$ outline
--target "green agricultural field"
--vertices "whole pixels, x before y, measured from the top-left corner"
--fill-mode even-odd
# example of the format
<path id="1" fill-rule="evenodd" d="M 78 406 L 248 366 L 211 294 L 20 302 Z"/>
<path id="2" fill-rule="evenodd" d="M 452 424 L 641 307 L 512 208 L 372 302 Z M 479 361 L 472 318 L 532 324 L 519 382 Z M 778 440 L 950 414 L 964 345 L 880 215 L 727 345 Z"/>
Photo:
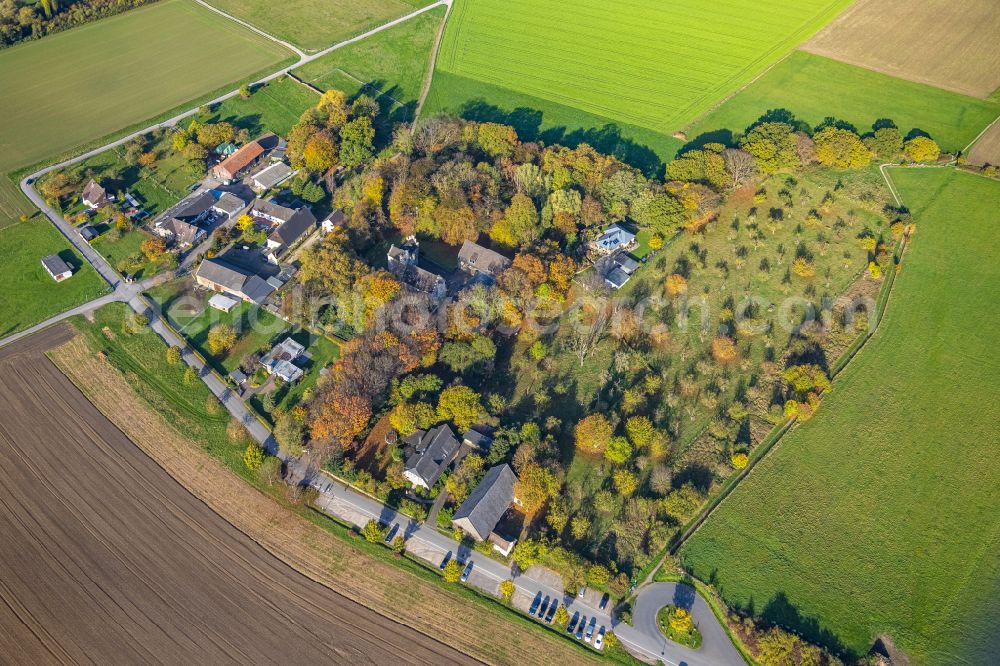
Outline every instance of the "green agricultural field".
<path id="1" fill-rule="evenodd" d="M 57 314 L 107 293 L 110 289 L 98 273 L 77 254 L 62 235 L 48 220 L 40 216 L 5 230 L 0 234 L 0 263 L 5 273 L 3 288 L 0 292 L 0 338 L 29 327 Z M 61 283 L 56 283 L 40 264 L 41 258 L 51 254 L 58 254 L 74 268 L 74 275 Z"/>
<path id="2" fill-rule="evenodd" d="M 303 80 L 324 90 L 338 89 L 352 97 L 361 92 L 387 100 L 393 117 L 403 121 L 411 119 L 427 73 L 435 37 L 445 14 L 445 8 L 437 8 L 369 38 L 330 53 L 295 70 L 294 74 Z"/>
<path id="3" fill-rule="evenodd" d="M 687 129 L 689 139 L 696 139 L 700 133 L 712 133 L 722 129 L 741 132 L 769 109 L 786 109 L 813 126 L 830 116 L 854 124 L 861 133 L 868 131 L 877 119 L 891 119 L 905 133 L 914 128 L 929 133 L 947 151 L 962 150 L 991 122 L 1000 114 L 1000 104 L 995 100 L 982 100 L 907 81 L 804 52 L 797 52 L 776 65 L 759 79 Z"/>
<path id="4" fill-rule="evenodd" d="M 308 0 L 212 0 L 210 4 L 252 24 L 265 32 L 310 51 L 317 51 L 367 31 L 431 3 L 431 0 L 334 0 L 330 2 L 316 2 Z"/>
<path id="5" fill-rule="evenodd" d="M 0 130 L 0 174 L 30 165 L 150 118 L 277 64 L 290 55 L 286 49 L 189 0 L 167 0 L 2 51 L 0 55 L 0 89 L 4 90 L 3 126 Z M 0 187 L 0 207 L 8 218 L 16 216 L 25 204 L 9 182 Z"/>
<path id="6" fill-rule="evenodd" d="M 694 0 L 679 0 L 670 3 L 642 0 L 630 2 L 625 16 L 619 6 L 594 0 L 581 0 L 570 7 L 530 0 L 459 0 L 454 6 L 437 66 L 439 71 L 490 84 L 600 116 L 611 122 L 633 125 L 669 135 L 752 78 L 834 17 L 851 0 L 772 0 L 763 5 L 746 0 L 725 0 L 708 4 Z"/>
<path id="7" fill-rule="evenodd" d="M 815 417 L 789 434 L 707 521 L 682 550 L 683 561 L 699 577 L 713 582 L 729 603 L 803 632 L 807 637 L 857 656 L 865 653 L 879 634 L 887 634 L 919 664 L 991 664 L 1000 648 L 1000 501 L 996 492 L 1000 470 L 1000 383 L 995 349 L 1000 268 L 996 261 L 1000 183 L 953 170 L 893 170 L 892 177 L 918 224 L 879 331 L 841 375 Z"/>
<path id="8" fill-rule="evenodd" d="M 288 77 L 282 77 L 254 89 L 249 99 L 245 100 L 237 96 L 224 101 L 207 116 L 199 116 L 198 120 L 205 123 L 227 121 L 238 127 L 247 129 L 254 138 L 268 131 L 286 137 L 293 125 L 297 123 L 304 111 L 317 104 L 319 97 L 314 91 Z"/>

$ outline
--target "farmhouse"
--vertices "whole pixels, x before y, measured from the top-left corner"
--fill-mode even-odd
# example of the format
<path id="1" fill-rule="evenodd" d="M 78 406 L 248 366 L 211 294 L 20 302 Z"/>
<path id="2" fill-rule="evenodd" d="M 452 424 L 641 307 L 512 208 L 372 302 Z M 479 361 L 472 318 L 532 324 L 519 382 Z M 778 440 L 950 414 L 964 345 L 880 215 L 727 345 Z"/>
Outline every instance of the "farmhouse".
<path id="1" fill-rule="evenodd" d="M 625 285 L 631 278 L 640 265 L 640 263 L 624 252 L 619 252 L 611 257 L 605 276 L 605 282 L 615 289 L 619 289 Z"/>
<path id="2" fill-rule="evenodd" d="M 213 168 L 212 174 L 223 183 L 227 184 L 238 178 L 260 160 L 265 150 L 259 141 L 252 141 L 235 152 Z"/>
<path id="3" fill-rule="evenodd" d="M 442 424 L 427 431 L 419 430 L 403 440 L 407 454 L 404 473 L 404 477 L 414 485 L 428 489 L 432 487 L 455 458 L 462 444 L 447 424 Z"/>
<path id="4" fill-rule="evenodd" d="M 593 252 L 603 255 L 608 255 L 618 251 L 626 251 L 631 249 L 637 245 L 635 235 L 630 232 L 618 224 L 612 224 L 603 232 L 601 236 L 591 242 L 590 247 Z"/>
<path id="5" fill-rule="evenodd" d="M 108 204 L 111 200 L 105 189 L 101 186 L 92 178 L 85 187 L 82 193 L 81 199 L 83 203 L 92 209 L 96 209 Z"/>
<path id="6" fill-rule="evenodd" d="M 50 255 L 45 257 L 41 260 L 41 264 L 49 274 L 55 281 L 60 282 L 72 276 L 72 269 L 64 260 L 57 255 Z"/>
<path id="7" fill-rule="evenodd" d="M 492 250 L 471 241 L 465 241 L 458 255 L 460 267 L 464 270 L 475 275 L 481 275 L 491 280 L 495 279 L 507 268 L 511 265 L 511 261 L 506 257 Z"/>
<path id="8" fill-rule="evenodd" d="M 443 299 L 447 292 L 447 286 L 443 277 L 422 268 L 418 266 L 419 250 L 418 243 L 414 237 L 409 237 L 402 247 L 391 245 L 387 253 L 388 269 L 395 275 L 409 288 L 415 291 L 429 294 L 437 300 Z"/>
<path id="9" fill-rule="evenodd" d="M 478 541 L 484 541 L 490 538 L 501 519 L 513 503 L 518 502 L 513 491 L 517 478 L 508 464 L 501 464 L 490 469 L 466 500 L 459 506 L 453 517 L 452 525 L 459 528 L 466 534 Z"/>
<path id="10" fill-rule="evenodd" d="M 266 242 L 268 250 L 268 260 L 277 265 L 280 257 L 307 235 L 317 226 L 316 218 L 310 209 L 302 207 L 295 212 L 289 220 L 277 227 L 269 236 Z"/>
<path id="11" fill-rule="evenodd" d="M 276 376 L 289 383 L 294 382 L 301 378 L 305 372 L 294 363 L 305 353 L 305 347 L 288 337 L 272 348 L 261 360 L 261 364 L 269 374 Z"/>
<path id="12" fill-rule="evenodd" d="M 201 263 L 195 274 L 196 281 L 199 285 L 218 292 L 226 293 L 246 301 L 261 305 L 274 290 L 274 287 L 258 275 L 234 265 L 220 258 L 206 258 Z"/>
<path id="13" fill-rule="evenodd" d="M 279 185 L 291 177 L 295 173 L 288 165 L 283 162 L 274 162 L 263 168 L 251 176 L 251 181 L 253 189 L 258 193 L 262 193 Z"/>
<path id="14" fill-rule="evenodd" d="M 212 191 L 213 196 L 218 196 L 211 210 L 228 219 L 230 219 L 234 216 L 246 206 L 248 203 L 232 192 L 222 192 Z"/>
<path id="15" fill-rule="evenodd" d="M 182 247 L 189 247 L 195 244 L 205 233 L 203 229 L 194 224 L 182 220 L 175 217 L 171 217 L 167 219 L 159 221 L 153 230 L 157 235 Z"/>
<path id="16" fill-rule="evenodd" d="M 295 209 L 290 208 L 264 200 L 257 200 L 254 204 L 250 212 L 251 216 L 258 219 L 259 222 L 265 226 L 272 228 L 283 224 L 289 221 L 296 213 Z"/>

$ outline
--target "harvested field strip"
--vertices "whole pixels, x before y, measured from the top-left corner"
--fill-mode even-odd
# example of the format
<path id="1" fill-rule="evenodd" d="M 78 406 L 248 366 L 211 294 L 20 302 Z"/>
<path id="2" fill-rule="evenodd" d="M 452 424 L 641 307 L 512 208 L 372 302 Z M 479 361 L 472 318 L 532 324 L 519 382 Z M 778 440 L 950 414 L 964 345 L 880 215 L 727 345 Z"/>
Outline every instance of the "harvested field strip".
<path id="1" fill-rule="evenodd" d="M 978 166 L 988 165 L 1000 166 L 1000 119 L 998 119 L 977 139 L 968 152 L 967 157 L 969 163 Z"/>
<path id="2" fill-rule="evenodd" d="M 57 327 L 6 350 L 0 363 L 5 377 L 0 396 L 6 407 L 0 419 L 0 463 L 7 473 L 0 489 L 0 568 L 4 573 L 0 607 L 5 631 L 0 633 L 0 662 L 16 663 L 33 654 L 40 661 L 143 663 L 163 662 L 220 663 L 334 661 L 344 663 L 469 663 L 473 660 L 447 646 L 384 617 L 312 581 L 263 550 L 180 486 L 98 412 L 38 349 L 63 340 L 66 329 Z"/>
<path id="3" fill-rule="evenodd" d="M 848 2 L 844 0 L 810 0 L 794 3 L 781 0 L 750 4 L 744 0 L 721 0 L 710 5 L 690 0 L 665 4 L 646 0 L 612 4 L 591 0 L 575 3 L 569 16 L 564 6 L 527 0 L 462 0 L 455 5 L 438 62 L 439 69 L 659 131 L 673 129 L 694 117 L 717 99 L 749 79 L 827 21 Z"/>
<path id="4" fill-rule="evenodd" d="M 519 628 L 485 602 L 471 603 L 468 594 L 460 594 L 379 559 L 331 534 L 321 526 L 329 521 L 309 511 L 315 522 L 309 522 L 272 498 L 254 489 L 217 460 L 207 455 L 199 444 L 181 434 L 161 416 L 153 412 L 135 390 L 145 381 L 133 374 L 126 378 L 107 363 L 99 361 L 81 337 L 50 353 L 55 361 L 103 412 L 141 448 L 193 494 L 273 554 L 310 577 L 354 599 L 429 634 L 439 636 L 453 646 L 495 664 L 528 664 L 540 654 L 547 654 L 566 663 L 586 663 L 590 656 L 563 644 L 558 638 L 533 629 Z M 150 389 L 142 389 L 141 393 L 149 400 Z M 495 638 L 502 632 L 503 640 Z"/>
<path id="5" fill-rule="evenodd" d="M 995 0 L 963 0 L 959 3 L 949 0 L 860 0 L 803 46 L 805 50 L 898 77 L 985 99 L 1000 86 L 1000 50 L 995 47 L 1000 32 L 1000 13 Z"/>

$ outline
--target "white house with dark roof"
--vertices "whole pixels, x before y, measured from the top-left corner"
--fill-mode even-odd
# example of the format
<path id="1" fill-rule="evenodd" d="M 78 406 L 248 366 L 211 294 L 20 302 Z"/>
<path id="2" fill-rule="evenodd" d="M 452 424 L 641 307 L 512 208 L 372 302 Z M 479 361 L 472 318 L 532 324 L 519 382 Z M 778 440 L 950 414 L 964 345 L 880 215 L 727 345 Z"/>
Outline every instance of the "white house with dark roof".
<path id="1" fill-rule="evenodd" d="M 590 243 L 590 247 L 593 252 L 603 255 L 609 255 L 615 252 L 629 250 L 637 245 L 636 236 L 623 227 L 616 223 L 610 226 L 596 239 Z"/>
<path id="2" fill-rule="evenodd" d="M 261 305 L 274 291 L 274 287 L 263 278 L 256 274 L 227 262 L 222 258 L 207 258 L 202 261 L 195 273 L 195 279 L 199 285 L 215 291 L 229 294 L 246 301 Z"/>
<path id="3" fill-rule="evenodd" d="M 95 179 L 91 179 L 85 187 L 82 193 L 81 199 L 83 203 L 92 209 L 97 209 L 109 203 L 111 199 L 104 188 L 97 183 Z"/>
<path id="4" fill-rule="evenodd" d="M 258 193 L 262 193 L 279 185 L 289 179 L 295 173 L 290 166 L 283 162 L 273 162 L 254 173 L 251 177 L 252 188 Z"/>
<path id="5" fill-rule="evenodd" d="M 405 284 L 411 290 L 428 294 L 437 300 L 443 299 L 447 292 L 447 286 L 443 277 L 420 267 L 418 263 L 419 259 L 419 245 L 414 237 L 409 237 L 401 248 L 392 243 L 387 253 L 387 262 L 389 270 Z"/>
<path id="6" fill-rule="evenodd" d="M 67 262 L 57 255 L 51 255 L 44 257 L 41 261 L 42 265 L 48 273 L 55 281 L 60 282 L 72 276 L 72 269 Z"/>
<path id="7" fill-rule="evenodd" d="M 221 192 L 213 191 L 213 196 L 217 197 L 212 209 L 215 212 L 226 217 L 226 219 L 230 219 L 240 211 L 247 206 L 247 202 L 232 192 Z"/>
<path id="8" fill-rule="evenodd" d="M 268 237 L 266 243 L 268 250 L 267 258 L 271 263 L 278 264 L 279 258 L 313 231 L 317 226 L 317 219 L 310 209 L 304 207 L 295 211 L 291 218 L 277 227 Z"/>
<path id="9" fill-rule="evenodd" d="M 443 424 L 426 431 L 420 430 L 404 439 L 406 457 L 404 477 L 412 484 L 429 490 L 438 480 L 446 468 L 452 463 L 459 451 L 461 443 L 447 424 Z"/>
<path id="10" fill-rule="evenodd" d="M 305 353 L 305 347 L 289 336 L 273 347 L 271 351 L 260 359 L 261 364 L 269 374 L 276 376 L 289 383 L 297 381 L 303 376 L 304 371 L 294 363 Z"/>
<path id="11" fill-rule="evenodd" d="M 501 464 L 490 469 L 469 496 L 454 513 L 452 525 L 478 541 L 484 541 L 490 538 L 501 519 L 507 511 L 516 501 L 514 490 L 517 478 L 508 464 Z"/>
<path id="12" fill-rule="evenodd" d="M 296 213 L 296 209 L 289 208 L 269 201 L 257 199 L 254 204 L 250 212 L 251 216 L 262 222 L 265 226 L 274 227 L 281 225 L 290 220 Z"/>
<path id="13" fill-rule="evenodd" d="M 609 264 L 606 268 L 605 277 L 605 282 L 615 289 L 619 289 L 625 285 L 631 278 L 634 273 L 639 267 L 640 263 L 624 252 L 618 252 L 609 259 Z"/>

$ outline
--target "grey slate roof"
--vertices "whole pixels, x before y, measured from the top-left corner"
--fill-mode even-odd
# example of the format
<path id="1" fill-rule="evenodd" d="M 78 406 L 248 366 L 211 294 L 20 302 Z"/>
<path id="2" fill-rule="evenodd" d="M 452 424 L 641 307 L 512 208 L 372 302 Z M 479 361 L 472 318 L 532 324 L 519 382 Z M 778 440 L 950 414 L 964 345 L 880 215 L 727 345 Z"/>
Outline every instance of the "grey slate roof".
<path id="1" fill-rule="evenodd" d="M 258 275 L 250 273 L 219 259 L 213 258 L 206 258 L 202 262 L 197 271 L 198 276 L 215 284 L 230 292 L 237 294 L 255 303 L 260 304 L 274 291 L 273 287 Z"/>
<path id="2" fill-rule="evenodd" d="M 210 192 L 204 191 L 199 194 L 189 199 L 184 201 L 177 207 L 173 213 L 173 217 L 185 222 L 189 222 L 199 217 L 211 209 L 215 204 L 215 199 Z"/>
<path id="3" fill-rule="evenodd" d="M 614 257 L 614 261 L 617 266 L 630 275 L 636 271 L 640 266 L 640 262 L 637 261 L 630 256 L 624 253 L 620 253 Z"/>
<path id="4" fill-rule="evenodd" d="M 60 257 L 54 254 L 45 257 L 41 259 L 41 262 L 48 272 L 54 276 L 71 271 L 70 266 Z"/>
<path id="5" fill-rule="evenodd" d="M 631 275 L 617 266 L 609 272 L 605 278 L 606 282 L 615 288 L 618 289 L 625 285 L 631 278 Z"/>
<path id="6" fill-rule="evenodd" d="M 453 515 L 453 522 L 464 529 L 479 540 L 487 539 L 514 499 L 514 485 L 517 480 L 513 471 L 506 463 L 491 468 L 466 500 Z"/>
<path id="7" fill-rule="evenodd" d="M 458 258 L 464 268 L 477 272 L 485 273 L 496 277 L 511 264 L 510 260 L 504 256 L 492 250 L 471 241 L 465 241 L 459 253 Z"/>
<path id="8" fill-rule="evenodd" d="M 175 241 L 181 244 L 193 244 L 203 233 L 200 228 L 181 219 L 172 217 L 161 223 L 161 228 L 171 233 Z"/>
<path id="9" fill-rule="evenodd" d="M 404 442 L 413 448 L 413 453 L 406 459 L 406 470 L 416 473 L 429 487 L 434 485 L 445 469 L 452 461 L 460 448 L 461 444 L 447 424 L 442 424 L 425 432 L 420 430 L 406 438 Z"/>
<path id="10" fill-rule="evenodd" d="M 253 206 L 253 212 L 268 216 L 270 218 L 274 218 L 280 221 L 279 223 L 284 223 L 290 220 L 296 213 L 294 209 L 286 207 L 264 200 L 257 200 Z"/>
<path id="11" fill-rule="evenodd" d="M 292 169 L 286 164 L 282 162 L 276 162 L 268 165 L 259 171 L 252 175 L 253 182 L 265 190 L 269 189 L 288 179 L 293 173 Z"/>
<path id="12" fill-rule="evenodd" d="M 312 211 L 306 208 L 301 208 L 294 212 L 292 217 L 282 224 L 270 234 L 269 239 L 275 242 L 280 243 L 286 247 L 292 246 L 301 236 L 317 226 L 317 220 Z"/>
<path id="13" fill-rule="evenodd" d="M 218 210 L 225 213 L 230 216 L 234 214 L 246 206 L 246 202 L 236 195 L 230 192 L 222 192 L 218 199 L 215 203 L 213 207 Z"/>
<path id="14" fill-rule="evenodd" d="M 492 438 L 476 430 L 469 429 L 463 436 L 463 440 L 473 446 L 483 451 L 488 451 L 492 443 Z"/>
<path id="15" fill-rule="evenodd" d="M 102 205 L 108 201 L 106 190 L 92 178 L 85 187 L 82 193 L 81 200 L 97 206 Z"/>
<path id="16" fill-rule="evenodd" d="M 89 242 L 96 238 L 97 238 L 98 234 L 96 230 L 93 226 L 89 225 L 84 226 L 79 228 L 79 233 L 83 239 Z"/>

